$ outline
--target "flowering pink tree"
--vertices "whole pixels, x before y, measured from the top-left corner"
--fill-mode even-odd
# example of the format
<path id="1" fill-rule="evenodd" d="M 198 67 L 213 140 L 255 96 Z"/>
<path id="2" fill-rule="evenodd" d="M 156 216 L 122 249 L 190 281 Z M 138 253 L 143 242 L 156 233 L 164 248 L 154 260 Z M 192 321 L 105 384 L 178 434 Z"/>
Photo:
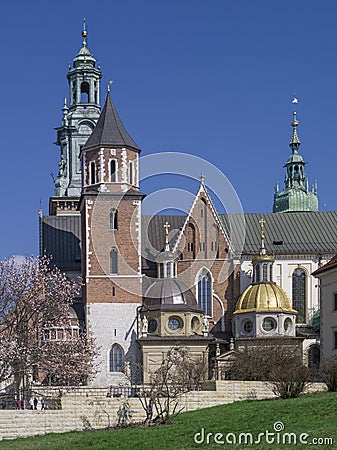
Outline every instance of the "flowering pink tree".
<path id="1" fill-rule="evenodd" d="M 85 383 L 86 379 L 95 372 L 94 359 L 98 352 L 92 339 L 85 335 L 84 331 L 72 324 L 69 315 L 70 307 L 79 292 L 80 287 L 78 283 L 70 280 L 56 268 L 51 268 L 49 259 L 45 257 L 39 258 L 25 258 L 22 263 L 17 263 L 14 258 L 0 262 L 0 381 L 13 378 L 17 387 L 27 387 L 32 375 L 40 381 L 47 377 L 52 383 L 73 385 Z"/>

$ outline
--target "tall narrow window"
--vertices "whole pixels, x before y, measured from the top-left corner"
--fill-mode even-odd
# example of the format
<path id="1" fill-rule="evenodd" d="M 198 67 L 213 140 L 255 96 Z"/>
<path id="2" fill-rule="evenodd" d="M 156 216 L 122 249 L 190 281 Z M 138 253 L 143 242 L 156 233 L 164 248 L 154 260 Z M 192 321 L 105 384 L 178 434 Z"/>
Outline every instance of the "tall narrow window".
<path id="1" fill-rule="evenodd" d="M 114 247 L 113 247 L 110 252 L 110 273 L 113 274 L 117 274 L 118 264 L 118 253 L 116 248 Z"/>
<path id="2" fill-rule="evenodd" d="M 115 160 L 111 160 L 110 163 L 110 182 L 115 182 L 117 181 L 116 176 L 116 162 Z"/>
<path id="3" fill-rule="evenodd" d="M 135 162 L 131 161 L 129 163 L 129 183 L 133 185 L 134 183 L 134 163 Z"/>
<path id="4" fill-rule="evenodd" d="M 214 238 L 214 242 L 212 239 L 212 246 L 211 250 L 215 252 L 216 252 L 216 256 L 218 259 L 219 255 L 219 229 L 217 225 L 213 223 L 212 232 Z"/>
<path id="5" fill-rule="evenodd" d="M 198 284 L 198 303 L 199 307 L 203 309 L 206 315 L 211 316 L 211 308 L 212 286 L 212 282 L 210 273 L 204 269 L 201 273 L 199 277 Z"/>
<path id="6" fill-rule="evenodd" d="M 337 293 L 332 294 L 334 295 L 334 309 L 336 312 L 337 308 Z"/>
<path id="7" fill-rule="evenodd" d="M 262 268 L 263 270 L 263 282 L 267 282 L 268 281 L 267 276 L 267 271 L 268 269 L 267 264 L 263 264 Z"/>
<path id="8" fill-rule="evenodd" d="M 188 253 L 187 258 L 195 259 L 195 228 L 193 224 L 189 223 L 186 228 L 187 251 Z"/>
<path id="9" fill-rule="evenodd" d="M 76 103 L 76 84 L 74 81 L 72 86 L 73 98 L 73 103 Z"/>
<path id="10" fill-rule="evenodd" d="M 258 263 L 255 267 L 255 278 L 254 282 L 258 283 L 259 282 L 261 281 L 261 276 L 260 272 L 262 270 L 260 270 L 261 268 L 259 264 Z"/>
<path id="11" fill-rule="evenodd" d="M 117 209 L 113 208 L 110 212 L 110 229 L 113 230 L 117 230 L 118 228 L 118 213 Z"/>
<path id="12" fill-rule="evenodd" d="M 297 268 L 299 269 L 295 269 L 292 275 L 292 305 L 294 309 L 298 311 L 297 318 L 298 323 L 306 323 L 306 274 L 303 269 Z"/>
<path id="13" fill-rule="evenodd" d="M 81 103 L 88 103 L 89 101 L 89 83 L 85 81 L 81 83 Z"/>
<path id="14" fill-rule="evenodd" d="M 95 184 L 96 182 L 96 172 L 95 163 L 93 160 L 90 164 L 90 184 Z"/>
<path id="15" fill-rule="evenodd" d="M 121 346 L 117 344 L 114 344 L 111 349 L 110 352 L 110 362 L 109 366 L 110 372 L 123 372 L 123 366 L 124 352 Z"/>
<path id="16" fill-rule="evenodd" d="M 167 274 L 166 274 L 168 278 L 171 278 L 172 276 L 171 266 L 171 262 L 167 262 L 166 265 L 166 270 Z"/>

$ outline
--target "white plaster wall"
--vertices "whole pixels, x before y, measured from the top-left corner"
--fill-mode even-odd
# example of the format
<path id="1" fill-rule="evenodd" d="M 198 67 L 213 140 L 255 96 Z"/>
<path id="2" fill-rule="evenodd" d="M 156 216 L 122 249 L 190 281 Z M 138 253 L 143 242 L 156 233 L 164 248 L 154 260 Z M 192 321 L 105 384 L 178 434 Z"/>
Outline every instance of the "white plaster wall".
<path id="1" fill-rule="evenodd" d="M 137 331 L 137 308 L 141 304 L 131 303 L 97 303 L 88 305 L 88 325 L 89 329 L 96 341 L 96 343 L 100 350 L 100 354 L 97 360 L 99 367 L 99 371 L 96 376 L 92 381 L 91 386 L 109 386 L 128 382 L 128 378 L 122 373 L 113 373 L 109 372 L 109 353 L 113 344 L 117 343 L 124 349 L 125 361 L 138 361 L 139 357 L 138 344 L 136 343 Z"/>
<path id="2" fill-rule="evenodd" d="M 297 268 L 301 268 L 305 270 L 307 274 L 307 294 L 308 316 L 308 321 L 310 322 L 312 315 L 319 307 L 319 293 L 318 280 L 310 274 L 318 268 L 318 258 L 285 258 L 283 259 L 276 259 L 273 266 L 273 281 L 275 282 L 286 291 L 290 299 L 292 299 L 292 273 Z M 251 259 L 241 259 L 241 268 L 240 279 L 241 293 L 249 286 L 252 280 L 252 266 Z M 321 260 L 321 264 L 325 264 L 330 258 Z"/>

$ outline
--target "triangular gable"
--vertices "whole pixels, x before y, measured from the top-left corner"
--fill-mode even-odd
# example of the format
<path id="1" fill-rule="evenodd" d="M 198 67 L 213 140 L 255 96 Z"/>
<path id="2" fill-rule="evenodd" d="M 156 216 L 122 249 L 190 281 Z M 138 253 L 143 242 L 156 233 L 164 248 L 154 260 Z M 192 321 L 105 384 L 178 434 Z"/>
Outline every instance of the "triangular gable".
<path id="1" fill-rule="evenodd" d="M 187 226 L 190 220 L 193 215 L 192 214 L 198 200 L 201 196 L 202 192 L 204 194 L 206 199 L 207 205 L 212 213 L 213 217 L 229 247 L 230 253 L 232 253 L 233 248 L 230 240 L 228 234 L 219 218 L 218 214 L 210 197 L 208 193 L 205 185 L 203 181 L 201 181 L 198 191 L 193 201 L 188 214 L 177 238 L 174 246 L 173 251 L 177 251 L 179 244 Z"/>

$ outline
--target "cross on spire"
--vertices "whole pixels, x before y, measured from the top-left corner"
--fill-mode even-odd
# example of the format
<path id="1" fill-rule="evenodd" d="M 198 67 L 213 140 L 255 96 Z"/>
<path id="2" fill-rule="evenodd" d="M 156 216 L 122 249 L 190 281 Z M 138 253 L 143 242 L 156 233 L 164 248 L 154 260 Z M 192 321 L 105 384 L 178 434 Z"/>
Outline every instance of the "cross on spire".
<path id="1" fill-rule="evenodd" d="M 86 25 L 86 19 L 84 16 L 83 23 L 83 28 L 82 32 L 83 42 L 83 47 L 86 47 L 86 41 L 88 33 L 87 34 Z"/>
<path id="2" fill-rule="evenodd" d="M 166 221 L 165 225 L 164 223 L 165 233 L 165 244 L 168 244 L 169 242 L 169 232 L 170 224 Z"/>
<path id="3" fill-rule="evenodd" d="M 266 254 L 265 245 L 265 233 L 264 226 L 265 222 L 266 222 L 264 218 L 262 217 L 259 221 L 261 228 L 261 245 L 260 254 L 261 256 Z"/>

